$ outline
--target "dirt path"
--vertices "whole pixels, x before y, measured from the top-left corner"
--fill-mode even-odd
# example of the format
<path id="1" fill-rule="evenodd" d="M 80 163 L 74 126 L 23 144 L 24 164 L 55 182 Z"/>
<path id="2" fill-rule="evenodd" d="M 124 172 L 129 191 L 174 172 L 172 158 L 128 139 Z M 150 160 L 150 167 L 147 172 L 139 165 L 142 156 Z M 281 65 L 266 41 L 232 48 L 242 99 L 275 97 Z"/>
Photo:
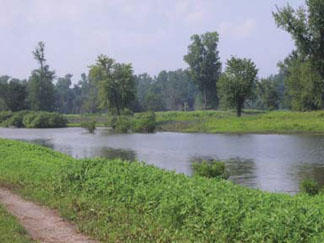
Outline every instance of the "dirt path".
<path id="1" fill-rule="evenodd" d="M 4 188 L 0 188 L 0 203 L 12 214 L 19 220 L 21 224 L 27 231 L 34 240 L 38 240 L 39 242 L 50 243 L 63 243 L 96 242 L 92 240 L 88 237 L 78 233 L 75 226 L 61 218 L 56 212 L 45 207 L 40 206 L 33 203 L 25 200 L 15 194 Z"/>

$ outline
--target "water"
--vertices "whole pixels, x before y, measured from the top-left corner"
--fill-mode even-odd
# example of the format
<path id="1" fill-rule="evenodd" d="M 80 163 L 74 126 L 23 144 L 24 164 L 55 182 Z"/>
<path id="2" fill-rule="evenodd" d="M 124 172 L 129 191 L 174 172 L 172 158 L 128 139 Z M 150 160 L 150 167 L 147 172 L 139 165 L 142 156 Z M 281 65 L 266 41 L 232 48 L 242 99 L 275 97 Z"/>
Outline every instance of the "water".
<path id="1" fill-rule="evenodd" d="M 102 157 L 113 158 L 120 157 L 127 160 L 132 160 L 136 159 L 169 170 L 174 170 L 179 173 L 192 174 L 191 166 L 192 162 L 201 159 L 212 159 L 225 160 L 231 175 L 230 180 L 243 185 L 268 191 L 294 193 L 298 191 L 299 182 L 304 178 L 312 178 L 324 185 L 324 136 L 314 135 L 271 135 L 249 134 L 242 135 L 216 134 L 193 134 L 162 132 L 151 134 L 111 134 L 110 130 L 102 128 L 96 130 L 95 134 L 91 134 L 80 128 L 46 129 L 16 129 L 0 128 L 0 137 L 23 140 L 43 145 L 78 158 L 87 157 Z"/>

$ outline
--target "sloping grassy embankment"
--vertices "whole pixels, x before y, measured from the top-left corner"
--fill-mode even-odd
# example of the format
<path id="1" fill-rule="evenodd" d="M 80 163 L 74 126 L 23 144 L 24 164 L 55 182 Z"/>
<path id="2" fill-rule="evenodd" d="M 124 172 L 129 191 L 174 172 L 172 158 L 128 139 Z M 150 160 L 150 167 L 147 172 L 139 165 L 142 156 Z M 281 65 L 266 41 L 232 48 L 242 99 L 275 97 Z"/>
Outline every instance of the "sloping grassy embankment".
<path id="1" fill-rule="evenodd" d="M 266 112 L 248 110 L 243 113 L 242 117 L 238 118 L 236 117 L 234 112 L 214 111 L 203 111 L 181 112 L 158 112 L 156 117 L 158 125 L 158 130 L 166 131 L 189 132 L 218 133 L 324 133 L 324 111 L 304 112 L 276 111 Z"/>
<path id="2" fill-rule="evenodd" d="M 246 188 L 234 184 L 228 181 L 220 181 L 199 177 L 188 177 L 184 175 L 166 171 L 137 162 L 123 162 L 119 160 L 93 159 L 78 160 L 46 148 L 21 142 L 4 139 L 0 139 L 0 184 L 9 185 L 17 192 L 39 203 L 59 209 L 60 214 L 78 225 L 81 231 L 103 241 L 114 242 L 231 242 L 237 241 L 242 242 L 324 242 L 324 201 L 323 195 L 312 197 L 305 195 L 294 196 L 279 194 L 274 194 Z"/>

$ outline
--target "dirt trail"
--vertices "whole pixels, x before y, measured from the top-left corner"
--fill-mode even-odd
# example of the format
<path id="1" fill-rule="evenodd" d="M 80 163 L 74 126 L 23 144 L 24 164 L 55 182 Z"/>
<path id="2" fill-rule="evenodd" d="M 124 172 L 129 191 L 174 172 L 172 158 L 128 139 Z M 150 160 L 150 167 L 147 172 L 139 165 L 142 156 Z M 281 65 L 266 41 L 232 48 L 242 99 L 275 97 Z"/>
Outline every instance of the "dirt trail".
<path id="1" fill-rule="evenodd" d="M 12 214 L 19 220 L 21 224 L 27 231 L 32 238 L 40 242 L 49 243 L 74 243 L 97 242 L 92 240 L 88 237 L 78 233 L 75 226 L 61 218 L 56 212 L 45 207 L 40 206 L 33 203 L 25 200 L 15 194 L 4 188 L 0 188 L 0 203 Z"/>

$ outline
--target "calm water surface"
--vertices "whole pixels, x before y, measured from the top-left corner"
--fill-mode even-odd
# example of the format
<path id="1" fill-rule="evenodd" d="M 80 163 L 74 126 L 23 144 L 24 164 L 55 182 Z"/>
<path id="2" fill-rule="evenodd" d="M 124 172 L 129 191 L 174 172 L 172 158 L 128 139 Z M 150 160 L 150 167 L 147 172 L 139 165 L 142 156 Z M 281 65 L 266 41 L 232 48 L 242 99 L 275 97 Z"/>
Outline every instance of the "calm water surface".
<path id="1" fill-rule="evenodd" d="M 312 178 L 324 185 L 324 136 L 314 135 L 270 135 L 248 134 L 243 135 L 215 134 L 193 134 L 162 132 L 151 134 L 111 134 L 110 130 L 102 128 L 96 130 L 95 134 L 91 134 L 80 128 L 46 129 L 16 129 L 0 128 L 0 137 L 29 141 L 49 147 L 77 158 L 88 157 L 101 157 L 114 158 L 119 157 L 129 160 L 136 159 L 162 168 L 191 175 L 191 162 L 201 159 L 214 159 L 225 160 L 231 175 L 230 179 L 235 182 L 249 187 L 276 192 L 284 192 L 293 193 L 298 191 L 298 183 L 304 178 Z"/>

